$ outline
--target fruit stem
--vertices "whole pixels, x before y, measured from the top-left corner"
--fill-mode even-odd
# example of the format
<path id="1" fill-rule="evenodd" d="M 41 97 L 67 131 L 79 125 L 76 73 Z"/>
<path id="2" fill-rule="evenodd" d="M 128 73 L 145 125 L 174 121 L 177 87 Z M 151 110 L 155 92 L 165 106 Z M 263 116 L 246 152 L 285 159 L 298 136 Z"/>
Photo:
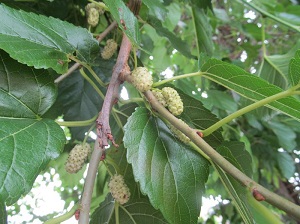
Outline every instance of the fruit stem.
<path id="1" fill-rule="evenodd" d="M 44 224 L 58 224 L 69 219 L 73 216 L 75 212 L 79 207 L 79 203 L 76 203 L 71 209 L 70 211 L 64 214 L 57 217 L 51 219 L 44 222 Z"/>
<path id="2" fill-rule="evenodd" d="M 90 2 L 95 4 L 106 11 L 109 11 L 109 9 L 103 2 L 99 2 L 92 0 L 87 0 Z"/>
<path id="3" fill-rule="evenodd" d="M 113 163 L 112 163 L 109 161 L 108 160 L 107 155 L 105 159 L 103 162 L 103 164 L 104 164 L 109 175 L 112 177 L 114 176 L 112 172 L 110 170 L 107 164 L 107 163 L 113 166 L 116 172 L 117 172 L 117 168 L 114 166 L 117 164 Z M 105 161 L 106 160 L 108 161 Z"/>
<path id="4" fill-rule="evenodd" d="M 115 221 L 116 219 L 115 223 L 118 224 L 119 224 L 119 203 L 115 201 L 114 207 L 115 211 Z"/>
<path id="5" fill-rule="evenodd" d="M 97 115 L 92 118 L 88 120 L 80 121 L 63 121 L 55 120 L 56 123 L 61 126 L 70 127 L 79 127 L 92 125 L 95 121 L 97 117 Z"/>
<path id="6" fill-rule="evenodd" d="M 289 89 L 285 91 L 279 93 L 263 99 L 247 106 L 229 115 L 216 123 L 208 128 L 202 131 L 203 135 L 206 136 L 210 135 L 212 133 L 227 123 L 238 117 L 243 115 L 253 110 L 263 106 L 272 102 L 280 99 L 294 94 L 296 92 L 291 89 Z"/>
<path id="7" fill-rule="evenodd" d="M 142 98 L 137 97 L 135 98 L 131 98 L 127 100 L 119 100 L 119 103 L 125 105 L 123 104 L 135 103 L 144 102 L 144 99 Z"/>
<path id="8" fill-rule="evenodd" d="M 198 71 L 200 72 L 191 73 L 175 76 L 171 78 L 160 81 L 153 84 L 152 87 L 157 87 L 161 85 L 165 84 L 169 82 L 171 82 L 175 80 L 191 77 L 196 76 L 200 76 L 206 73 L 204 72 L 202 72 Z"/>
<path id="9" fill-rule="evenodd" d="M 137 224 L 132 216 L 133 215 L 129 212 L 127 210 L 124 206 L 120 205 L 118 206 L 128 215 L 131 220 L 133 224 Z"/>
<path id="10" fill-rule="evenodd" d="M 90 79 L 86 74 L 82 68 L 81 67 L 80 72 L 83 77 L 84 78 L 89 82 L 99 95 L 103 100 L 105 96 L 104 95 L 98 87 L 93 81 L 93 80 Z"/>

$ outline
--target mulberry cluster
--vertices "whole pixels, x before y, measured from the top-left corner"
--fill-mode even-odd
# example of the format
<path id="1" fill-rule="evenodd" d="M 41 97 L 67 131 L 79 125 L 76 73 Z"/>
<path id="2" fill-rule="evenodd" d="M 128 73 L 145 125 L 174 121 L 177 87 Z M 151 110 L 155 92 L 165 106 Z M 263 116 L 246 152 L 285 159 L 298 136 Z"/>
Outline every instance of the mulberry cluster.
<path id="1" fill-rule="evenodd" d="M 170 124 L 169 127 L 172 133 L 181 141 L 186 144 L 188 144 L 190 141 L 190 139 L 183 133 L 175 127 L 174 126 Z M 179 118 L 180 122 L 184 123 L 184 121 L 180 119 Z"/>
<path id="2" fill-rule="evenodd" d="M 142 67 L 136 67 L 138 68 L 134 69 L 131 75 L 132 77 L 132 83 L 140 92 L 144 92 L 151 89 L 153 82 L 152 76 L 147 69 L 148 68 Z"/>
<path id="3" fill-rule="evenodd" d="M 65 164 L 65 168 L 68 173 L 77 173 L 82 167 L 90 152 L 90 145 L 87 143 L 83 144 L 78 144 L 71 150 L 67 160 Z"/>
<path id="4" fill-rule="evenodd" d="M 111 179 L 108 185 L 108 186 L 113 197 L 117 202 L 121 204 L 125 204 L 129 200 L 130 196 L 130 192 L 128 187 L 124 181 L 124 179 L 122 175 L 115 174 Z"/>
<path id="5" fill-rule="evenodd" d="M 152 92 L 153 94 L 159 102 L 160 103 L 165 107 L 167 107 L 167 103 L 163 95 L 161 90 L 157 89 L 156 89 L 152 90 Z"/>
<path id="6" fill-rule="evenodd" d="M 101 16 L 104 12 L 104 10 L 93 3 L 88 3 L 85 8 L 87 15 L 87 20 L 88 24 L 92 26 L 93 27 L 97 26 L 97 23 L 98 25 L 100 14 Z"/>
<path id="7" fill-rule="evenodd" d="M 174 89 L 170 87 L 164 87 L 162 90 L 162 94 L 164 97 L 167 103 L 168 110 L 174 115 L 176 116 L 180 115 L 183 111 L 183 103 L 177 91 Z"/>
<path id="8" fill-rule="evenodd" d="M 106 60 L 110 59 L 116 51 L 118 46 L 116 42 L 112 39 L 108 39 L 104 48 L 101 53 L 102 58 Z"/>

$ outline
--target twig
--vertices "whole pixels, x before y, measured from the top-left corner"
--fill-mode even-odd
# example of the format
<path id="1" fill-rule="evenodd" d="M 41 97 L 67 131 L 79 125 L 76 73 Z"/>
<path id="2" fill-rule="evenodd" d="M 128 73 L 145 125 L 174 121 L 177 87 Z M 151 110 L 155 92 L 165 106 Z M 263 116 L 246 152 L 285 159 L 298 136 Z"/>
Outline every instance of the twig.
<path id="1" fill-rule="evenodd" d="M 67 72 L 67 73 L 64 74 L 55 79 L 54 83 L 58 83 L 60 82 L 67 77 L 73 72 L 80 66 L 80 63 L 77 63 L 77 62 L 69 68 Z"/>
<path id="2" fill-rule="evenodd" d="M 43 223 L 46 224 L 56 224 L 60 223 L 69 219 L 73 216 L 74 216 L 75 211 L 78 209 L 79 205 L 77 202 L 71 209 L 70 211 L 64 214 L 54 218 L 48 220 Z"/>
<path id="3" fill-rule="evenodd" d="M 113 22 L 99 35 L 98 35 L 96 39 L 97 39 L 99 43 L 117 26 L 117 22 L 115 21 Z"/>
<path id="4" fill-rule="evenodd" d="M 67 77 L 77 69 L 80 67 L 80 63 L 76 62 L 75 64 L 68 69 L 67 73 L 64 74 L 55 79 L 54 83 L 58 83 L 60 82 Z M 99 43 L 116 27 L 117 23 L 115 20 L 114 22 L 109 25 L 100 35 L 98 35 L 96 39 L 97 39 Z"/>
<path id="5" fill-rule="evenodd" d="M 297 205 L 289 201 L 270 191 L 257 183 L 247 176 L 233 165 L 229 162 L 200 137 L 198 135 L 196 132 L 197 130 L 191 128 L 186 124 L 181 122 L 174 116 L 164 107 L 160 104 L 154 96 L 151 91 L 146 91 L 144 94 L 147 99 L 153 108 L 154 109 L 174 126 L 190 138 L 205 154 L 209 156 L 212 161 L 218 165 L 225 171 L 232 176 L 244 186 L 251 190 L 256 190 L 262 194 L 267 202 L 291 215 L 292 216 L 300 221 L 300 206 Z M 126 81 L 131 79 L 129 78 L 126 77 Z"/>
<path id="6" fill-rule="evenodd" d="M 130 73 L 130 69 L 127 63 L 130 54 L 131 48 L 131 44 L 129 39 L 124 34 L 123 37 L 119 53 L 116 64 L 114 67 L 111 80 L 106 93 L 102 108 L 96 121 L 97 127 L 97 137 L 95 143 L 94 149 L 89 166 L 81 202 L 81 209 L 79 221 L 79 224 L 84 224 L 89 223 L 89 215 L 91 199 L 96 175 L 101 156 L 104 152 L 104 148 L 108 145 L 108 140 L 112 141 L 112 144 L 116 145 L 113 138 L 110 127 L 109 122 L 109 116 L 113 105 L 117 102 L 119 93 L 119 88 L 122 81 L 119 77 Z M 98 39 L 98 40 L 103 37 L 99 37 Z"/>
<path id="7" fill-rule="evenodd" d="M 80 211 L 79 224 L 85 224 L 89 223 L 89 217 L 90 207 L 93 189 L 96 176 L 98 168 L 102 154 L 102 150 L 100 149 L 99 151 L 99 139 L 97 138 L 95 142 L 94 148 L 89 165 L 88 172 L 86 177 L 86 181 L 84 186 L 84 190 L 82 196 L 80 207 Z"/>
<path id="8" fill-rule="evenodd" d="M 99 131 L 100 139 L 101 143 L 101 147 L 108 145 L 108 140 L 111 140 L 114 145 L 114 142 L 112 137 L 109 122 L 109 115 L 113 105 L 117 102 L 119 94 L 119 87 L 122 81 L 118 78 L 130 73 L 130 69 L 127 63 L 129 56 L 131 48 L 131 44 L 129 39 L 124 34 L 120 50 L 115 67 L 114 67 L 111 80 L 105 97 L 101 112 L 100 112 L 98 117 L 96 121 L 98 126 L 97 128 Z"/>
<path id="9" fill-rule="evenodd" d="M 118 97 L 119 87 L 121 82 L 118 76 L 129 69 L 127 62 L 131 48 L 131 44 L 129 40 L 125 34 L 123 38 L 119 55 L 117 59 L 117 62 L 113 70 L 112 76 L 103 104 L 101 112 L 100 112 L 96 122 L 97 124 L 97 140 L 96 138 L 94 149 L 89 166 L 82 197 L 81 204 L 81 209 L 79 221 L 79 224 L 84 224 L 89 223 L 89 215 L 91 199 L 96 175 L 101 156 L 104 150 L 104 147 L 108 145 L 108 140 L 111 140 L 113 144 L 115 144 L 111 132 L 109 124 L 109 117 L 111 109 L 115 102 Z"/>

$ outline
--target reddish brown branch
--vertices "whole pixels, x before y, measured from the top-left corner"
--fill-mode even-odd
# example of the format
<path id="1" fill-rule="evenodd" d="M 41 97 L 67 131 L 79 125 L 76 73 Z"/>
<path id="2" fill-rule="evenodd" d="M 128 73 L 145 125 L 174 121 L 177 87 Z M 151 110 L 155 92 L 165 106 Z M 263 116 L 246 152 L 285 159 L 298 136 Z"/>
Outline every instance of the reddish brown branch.
<path id="1" fill-rule="evenodd" d="M 109 117 L 112 106 L 113 106 L 118 98 L 119 94 L 119 88 L 121 81 L 119 77 L 130 73 L 129 67 L 127 63 L 129 56 L 131 48 L 131 44 L 129 40 L 125 34 L 123 38 L 119 54 L 117 60 L 116 64 L 114 67 L 112 77 L 104 101 L 102 109 L 97 119 L 97 128 L 99 131 L 99 136 L 101 144 L 100 147 L 104 148 L 103 147 L 108 145 L 108 140 L 112 140 L 112 143 L 114 143 L 111 131 L 109 124 Z"/>
<path id="2" fill-rule="evenodd" d="M 119 88 L 122 81 L 121 81 L 120 77 L 125 76 L 130 73 L 130 69 L 127 62 L 130 54 L 131 49 L 131 45 L 130 41 L 124 33 L 117 61 L 114 67 L 110 83 L 108 87 L 102 108 L 96 121 L 97 125 L 97 137 L 95 142 L 94 151 L 92 155 L 85 184 L 81 202 L 81 209 L 79 221 L 80 224 L 84 224 L 89 223 L 89 215 L 91 199 L 96 175 L 100 159 L 103 159 L 102 155 L 104 154 L 105 146 L 107 146 L 109 141 L 116 145 L 114 141 L 113 135 L 109 124 L 109 118 L 111 110 L 113 106 L 117 100 L 119 95 Z M 135 14 L 137 14 L 141 3 L 141 1 L 131 0 L 129 3 L 131 10 L 133 9 Z M 139 5 L 137 8 L 137 4 Z"/>
<path id="3" fill-rule="evenodd" d="M 115 144 L 111 131 L 109 123 L 109 117 L 111 109 L 115 102 L 118 97 L 119 91 L 119 87 L 121 83 L 119 76 L 130 72 L 130 70 L 127 63 L 129 56 L 131 48 L 131 44 L 129 40 L 126 35 L 123 35 L 123 38 L 119 54 L 117 60 L 116 64 L 114 67 L 111 80 L 107 90 L 105 98 L 103 104 L 102 109 L 96 121 L 97 123 L 97 138 L 95 142 L 94 151 L 92 155 L 84 188 L 84 192 L 82 196 L 80 217 L 79 222 L 80 224 L 84 224 L 89 222 L 89 217 L 90 205 L 93 189 L 95 179 L 99 162 L 101 157 L 104 152 L 104 147 L 108 145 L 108 140 Z"/>

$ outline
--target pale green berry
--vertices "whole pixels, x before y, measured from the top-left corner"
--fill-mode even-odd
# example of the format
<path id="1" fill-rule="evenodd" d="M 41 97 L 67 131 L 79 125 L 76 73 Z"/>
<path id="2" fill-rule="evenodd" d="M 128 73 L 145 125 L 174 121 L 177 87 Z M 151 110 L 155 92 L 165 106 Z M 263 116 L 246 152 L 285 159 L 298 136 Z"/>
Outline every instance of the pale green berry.
<path id="1" fill-rule="evenodd" d="M 137 68 L 133 70 L 131 75 L 132 77 L 132 83 L 140 92 L 144 92 L 151 89 L 153 82 L 152 76 L 147 69 L 148 68 L 142 67 L 137 67 Z"/>
<path id="2" fill-rule="evenodd" d="M 169 127 L 172 133 L 181 141 L 186 144 L 188 144 L 190 141 L 190 139 L 183 133 L 175 127 L 173 125 L 169 124 Z M 183 121 L 180 119 L 179 118 L 180 122 L 184 123 L 184 121 Z"/>
<path id="3" fill-rule="evenodd" d="M 85 9 L 88 15 L 90 9 L 93 8 L 95 8 L 99 13 L 101 16 L 105 11 L 105 10 L 97 4 L 93 3 L 88 3 L 85 7 Z"/>
<path id="4" fill-rule="evenodd" d="M 97 25 L 99 21 L 99 15 L 100 17 L 99 11 L 95 8 L 90 8 L 88 12 L 87 13 L 87 20 L 88 24 L 92 26 L 93 27 L 97 26 Z"/>
<path id="5" fill-rule="evenodd" d="M 115 174 L 111 179 L 108 185 L 110 191 L 113 197 L 117 202 L 121 204 L 125 204 L 129 200 L 130 196 L 130 192 L 128 187 L 124 181 L 124 179 L 122 175 Z"/>
<path id="6" fill-rule="evenodd" d="M 108 39 L 104 48 L 101 53 L 102 58 L 106 60 L 110 59 L 116 51 L 118 46 L 116 42 L 112 39 Z"/>
<path id="7" fill-rule="evenodd" d="M 72 173 L 77 173 L 83 166 L 90 152 L 90 145 L 87 143 L 83 144 L 77 144 L 70 152 L 67 160 L 65 164 L 65 168 L 67 172 Z"/>
<path id="8" fill-rule="evenodd" d="M 176 116 L 180 115 L 183 111 L 183 103 L 177 91 L 174 89 L 170 87 L 164 87 L 162 90 L 162 94 L 164 97 L 167 103 L 168 110 L 174 115 Z"/>
<path id="9" fill-rule="evenodd" d="M 167 103 L 163 95 L 161 90 L 157 89 L 156 89 L 152 90 L 152 92 L 153 94 L 159 102 L 160 103 L 165 107 L 167 107 Z"/>

